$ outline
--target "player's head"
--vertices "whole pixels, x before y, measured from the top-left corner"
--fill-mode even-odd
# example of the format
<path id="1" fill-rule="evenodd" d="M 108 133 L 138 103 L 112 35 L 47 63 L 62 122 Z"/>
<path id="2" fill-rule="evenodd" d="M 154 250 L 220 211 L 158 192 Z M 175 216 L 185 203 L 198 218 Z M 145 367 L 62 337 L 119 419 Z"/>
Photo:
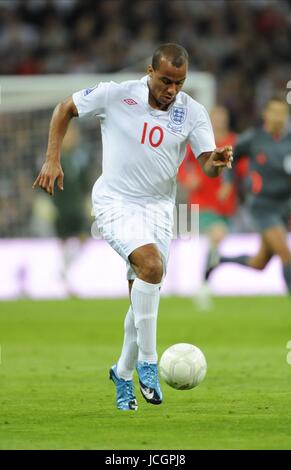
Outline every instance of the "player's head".
<path id="1" fill-rule="evenodd" d="M 150 77 L 149 86 L 151 94 L 158 105 L 167 108 L 175 99 L 177 94 L 181 89 L 185 81 L 188 69 L 188 53 L 182 46 L 172 43 L 168 43 L 158 47 L 155 51 L 152 58 L 152 64 L 148 66 L 147 71 Z"/>
<path id="2" fill-rule="evenodd" d="M 289 116 L 289 106 L 285 98 L 278 95 L 271 97 L 266 103 L 262 113 L 264 125 L 267 130 L 272 133 L 281 133 L 286 127 Z"/>

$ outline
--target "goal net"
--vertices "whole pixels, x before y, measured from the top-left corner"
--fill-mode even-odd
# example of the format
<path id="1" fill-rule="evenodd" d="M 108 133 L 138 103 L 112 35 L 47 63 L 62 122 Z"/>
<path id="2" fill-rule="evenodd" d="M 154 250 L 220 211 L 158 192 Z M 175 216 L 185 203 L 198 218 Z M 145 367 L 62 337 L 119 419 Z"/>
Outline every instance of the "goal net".
<path id="1" fill-rule="evenodd" d="M 31 186 L 42 164 L 46 150 L 49 122 L 54 108 L 57 103 L 77 90 L 90 87 L 101 81 L 114 81 L 118 82 L 141 78 L 143 74 L 129 73 L 116 73 L 118 74 L 86 75 L 59 75 L 18 77 L 14 76 L 0 76 L 0 141 L 1 145 L 0 162 L 0 238 L 21 237 L 41 237 L 54 236 L 56 232 L 57 211 L 53 199 L 40 191 L 33 193 Z M 102 146 L 98 120 L 74 120 L 73 127 L 74 131 L 68 145 L 73 157 L 72 171 L 77 171 L 83 176 L 79 180 L 82 187 L 74 189 L 67 202 L 69 208 L 77 193 L 83 198 L 84 216 L 86 220 L 82 226 L 89 234 L 92 221 L 90 214 L 90 194 L 92 185 L 101 172 Z M 210 74 L 202 72 L 190 72 L 183 89 L 209 110 L 215 103 L 216 90 L 214 77 Z"/>

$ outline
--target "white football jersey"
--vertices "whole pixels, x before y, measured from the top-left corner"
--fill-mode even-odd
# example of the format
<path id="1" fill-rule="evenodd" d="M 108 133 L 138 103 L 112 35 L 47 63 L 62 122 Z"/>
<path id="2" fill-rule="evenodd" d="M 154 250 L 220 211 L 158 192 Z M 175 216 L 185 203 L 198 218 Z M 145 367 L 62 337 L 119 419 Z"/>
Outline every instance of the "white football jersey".
<path id="1" fill-rule="evenodd" d="M 77 108 L 79 117 L 88 116 L 100 117 L 103 147 L 103 171 L 101 176 L 94 185 L 93 198 L 121 197 L 130 201 L 142 200 L 146 202 L 162 201 L 174 204 L 176 193 L 176 177 L 179 166 L 184 158 L 186 145 L 188 142 L 196 156 L 215 149 L 215 141 L 209 117 L 204 107 L 184 92 L 179 92 L 174 103 L 165 111 L 154 109 L 148 103 L 149 92 L 147 82 L 150 77 L 146 76 L 139 80 L 128 81 L 118 84 L 114 82 L 100 83 L 93 88 L 79 91 L 73 94 L 73 100 Z"/>

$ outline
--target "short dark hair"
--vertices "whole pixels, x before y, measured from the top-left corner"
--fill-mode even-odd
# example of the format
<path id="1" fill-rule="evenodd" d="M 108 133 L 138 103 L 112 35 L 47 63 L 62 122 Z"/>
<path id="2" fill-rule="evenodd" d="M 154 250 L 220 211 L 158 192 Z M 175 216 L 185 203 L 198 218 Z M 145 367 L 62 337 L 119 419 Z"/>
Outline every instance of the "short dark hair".
<path id="1" fill-rule="evenodd" d="M 183 64 L 188 62 L 188 53 L 184 47 L 174 43 L 167 43 L 158 47 L 154 52 L 152 59 L 152 66 L 154 70 L 157 70 L 159 67 L 161 59 L 164 58 L 170 62 L 170 63 L 177 68 L 181 67 Z"/>

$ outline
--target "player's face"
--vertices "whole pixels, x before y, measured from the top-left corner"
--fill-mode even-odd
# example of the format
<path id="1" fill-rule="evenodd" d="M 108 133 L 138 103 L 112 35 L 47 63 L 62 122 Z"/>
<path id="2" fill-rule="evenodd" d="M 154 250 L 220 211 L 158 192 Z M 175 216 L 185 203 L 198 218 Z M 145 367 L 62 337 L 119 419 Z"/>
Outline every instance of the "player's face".
<path id="1" fill-rule="evenodd" d="M 289 113 L 289 108 L 287 102 L 286 103 L 274 100 L 269 102 L 266 107 L 263 113 L 263 118 L 265 126 L 269 132 L 278 133 L 282 132 L 287 124 Z"/>
<path id="2" fill-rule="evenodd" d="M 186 78 L 188 67 L 186 63 L 178 68 L 174 66 L 166 59 L 162 58 L 158 67 L 155 71 L 150 64 L 147 71 L 150 77 L 149 84 L 150 91 L 149 102 L 151 106 L 162 109 L 167 109 L 170 104 L 175 100 L 176 96 L 182 87 Z"/>

